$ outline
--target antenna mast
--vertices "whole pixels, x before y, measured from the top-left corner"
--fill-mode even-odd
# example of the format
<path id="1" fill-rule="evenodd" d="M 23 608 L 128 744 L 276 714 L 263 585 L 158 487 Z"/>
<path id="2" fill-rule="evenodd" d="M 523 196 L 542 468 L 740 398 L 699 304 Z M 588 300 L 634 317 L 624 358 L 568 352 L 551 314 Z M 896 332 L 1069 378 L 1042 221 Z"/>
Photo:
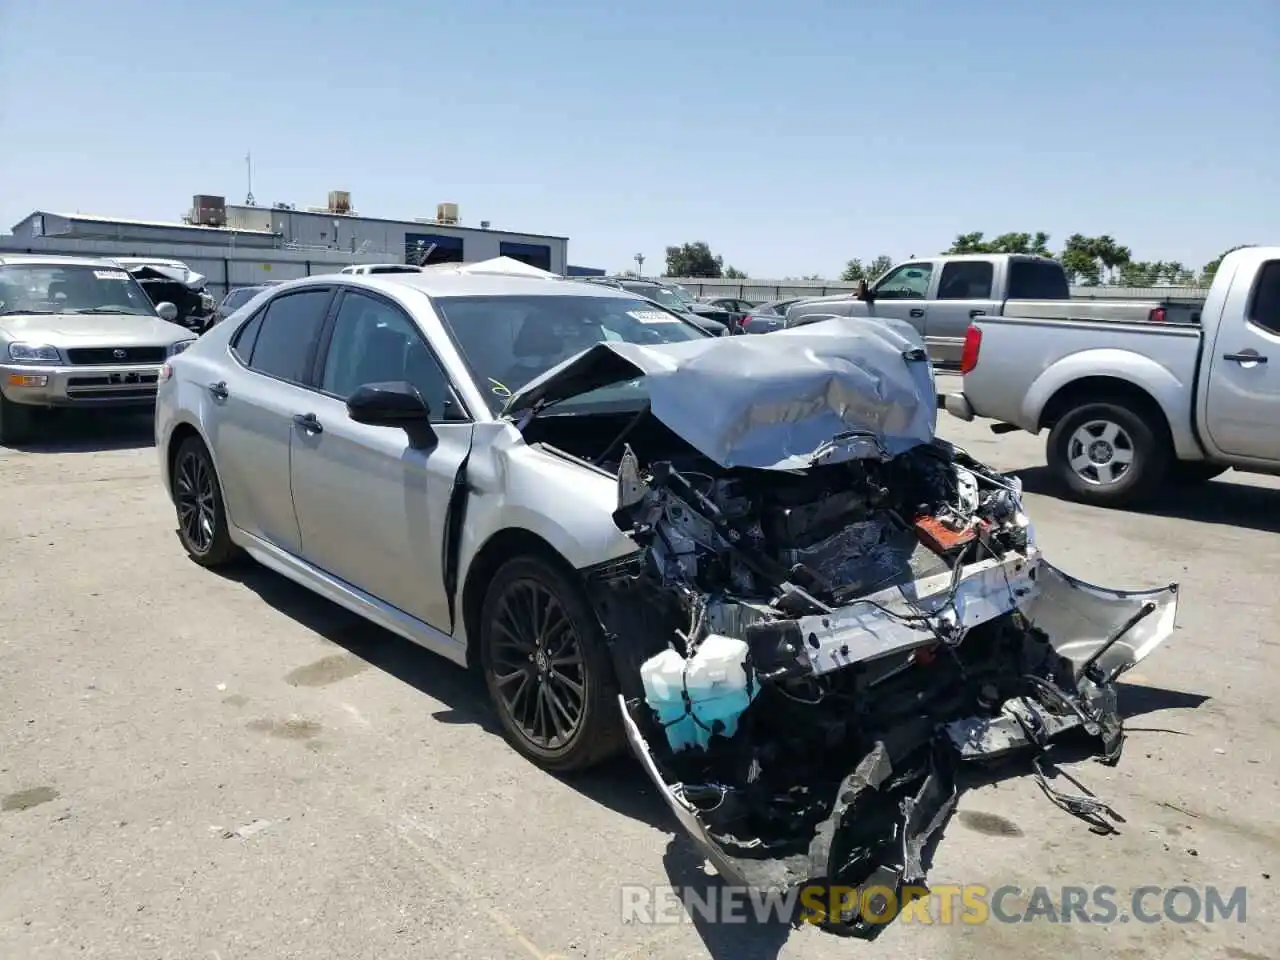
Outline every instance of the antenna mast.
<path id="1" fill-rule="evenodd" d="M 245 202 L 247 206 L 256 206 L 252 190 L 252 167 L 251 152 L 247 152 L 245 157 L 247 173 L 247 193 Z"/>

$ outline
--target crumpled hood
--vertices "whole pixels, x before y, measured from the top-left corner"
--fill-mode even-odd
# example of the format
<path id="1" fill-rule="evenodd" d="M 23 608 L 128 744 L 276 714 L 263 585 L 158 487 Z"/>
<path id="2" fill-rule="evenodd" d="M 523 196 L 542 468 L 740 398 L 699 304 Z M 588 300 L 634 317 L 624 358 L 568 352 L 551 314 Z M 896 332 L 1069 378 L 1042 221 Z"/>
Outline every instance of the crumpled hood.
<path id="1" fill-rule="evenodd" d="M 140 263 L 127 261 L 120 261 L 127 271 L 138 281 L 168 281 L 178 283 L 193 291 L 198 291 L 204 288 L 208 278 L 184 266 L 156 263 Z"/>
<path id="2" fill-rule="evenodd" d="M 190 331 L 155 316 L 112 314 L 18 314 L 0 318 L 0 334 L 17 341 L 60 347 L 111 346 L 166 346 L 178 341 L 191 339 Z"/>
<path id="3" fill-rule="evenodd" d="M 643 376 L 653 415 L 702 454 L 724 468 L 794 469 L 841 460 L 891 457 L 933 439 L 937 413 L 934 380 L 920 336 L 908 324 L 880 319 L 841 318 L 764 337 L 713 338 L 652 346 L 614 341 L 602 342 L 551 369 L 511 396 L 504 411 L 513 414 Z"/>

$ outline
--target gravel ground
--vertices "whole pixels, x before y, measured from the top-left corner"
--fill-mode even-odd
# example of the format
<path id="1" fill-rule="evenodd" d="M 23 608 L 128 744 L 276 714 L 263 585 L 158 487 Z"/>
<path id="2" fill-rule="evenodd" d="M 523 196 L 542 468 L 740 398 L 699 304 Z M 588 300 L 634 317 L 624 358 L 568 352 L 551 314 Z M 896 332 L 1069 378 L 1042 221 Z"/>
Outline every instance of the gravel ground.
<path id="1" fill-rule="evenodd" d="M 621 887 L 714 884 L 636 765 L 625 759 L 582 779 L 563 781 L 525 763 L 502 742 L 477 684 L 465 673 L 258 568 L 223 578 L 185 560 L 158 480 L 148 421 L 75 420 L 38 448 L 0 449 L 0 731 L 0 957 L 188 958 L 674 958 L 981 957 L 1232 958 L 1276 957 L 1277 911 L 1264 895 L 1275 888 L 1280 811 L 1277 805 L 1276 601 L 1280 482 L 1231 474 L 1149 513 L 1110 512 L 1062 503 L 1046 490 L 1041 440 L 1020 434 L 1000 437 L 940 414 L 940 431 L 991 464 L 1021 472 L 1041 542 L 1058 565 L 1095 582 L 1126 587 L 1183 582 L 1179 632 L 1121 690 L 1131 738 L 1118 768 L 1082 763 L 1075 773 L 1123 815 L 1119 836 L 1101 837 L 1047 801 L 1030 777 L 1009 779 L 966 792 L 936 851 L 931 881 L 1021 888 L 1111 885 L 1123 910 L 1134 886 L 1249 888 L 1245 922 L 1071 923 L 895 923 L 872 945 L 769 924 L 623 924 Z"/>

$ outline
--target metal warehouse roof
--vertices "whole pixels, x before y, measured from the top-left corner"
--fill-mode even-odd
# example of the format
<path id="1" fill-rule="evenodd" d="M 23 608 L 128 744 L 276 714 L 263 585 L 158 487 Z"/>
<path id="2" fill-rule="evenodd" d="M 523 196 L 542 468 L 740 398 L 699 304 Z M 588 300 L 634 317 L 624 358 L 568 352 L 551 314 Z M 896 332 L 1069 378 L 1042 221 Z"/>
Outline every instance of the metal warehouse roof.
<path id="1" fill-rule="evenodd" d="M 270 231 L 243 228 L 215 227 L 169 221 L 147 220 L 77 213 L 69 213 L 41 210 L 35 210 L 16 224 L 13 229 L 37 215 L 59 218 L 75 222 L 110 224 L 159 228 L 193 230 L 210 233 L 235 233 L 252 234 L 271 237 L 275 235 Z"/>

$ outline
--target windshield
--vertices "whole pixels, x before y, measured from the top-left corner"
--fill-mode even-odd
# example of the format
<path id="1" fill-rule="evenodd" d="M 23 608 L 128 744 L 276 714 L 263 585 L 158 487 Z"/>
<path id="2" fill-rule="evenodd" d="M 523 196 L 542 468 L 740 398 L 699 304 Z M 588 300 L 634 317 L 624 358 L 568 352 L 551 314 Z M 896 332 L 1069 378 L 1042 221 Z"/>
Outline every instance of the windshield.
<path id="1" fill-rule="evenodd" d="M 87 265 L 57 265 L 32 263 L 0 265 L 0 315 L 19 313 L 94 314 L 119 314 L 155 317 L 156 313 L 151 301 L 138 284 L 125 270 Z"/>
<path id="2" fill-rule="evenodd" d="M 670 309 L 683 312 L 687 310 L 687 303 L 673 291 L 667 288 L 652 284 L 631 284 L 623 282 L 622 287 L 629 292 L 648 298 Z"/>
<path id="3" fill-rule="evenodd" d="M 562 296 L 494 296 L 433 298 L 433 303 L 493 411 L 498 413 L 512 394 L 549 369 L 600 342 L 610 340 L 644 344 L 661 344 L 701 339 L 708 335 L 676 316 L 645 301 L 626 297 Z M 595 390 L 557 405 L 558 410 L 616 402 L 632 407 L 644 394 L 638 380 Z"/>

